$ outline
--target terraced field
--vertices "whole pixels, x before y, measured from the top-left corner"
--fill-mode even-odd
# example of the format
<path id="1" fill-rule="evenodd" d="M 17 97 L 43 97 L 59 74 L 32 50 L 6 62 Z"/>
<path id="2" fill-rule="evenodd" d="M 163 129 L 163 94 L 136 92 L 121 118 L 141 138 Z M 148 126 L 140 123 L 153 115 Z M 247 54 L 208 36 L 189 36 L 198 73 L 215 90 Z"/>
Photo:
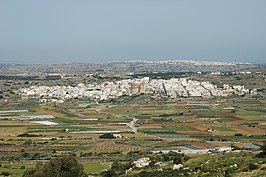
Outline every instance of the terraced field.
<path id="1" fill-rule="evenodd" d="M 19 167 L 22 163 L 27 168 L 34 165 L 38 161 L 42 162 L 48 159 L 67 153 L 75 154 L 80 161 L 84 164 L 85 171 L 91 174 L 98 175 L 102 170 L 110 168 L 110 164 L 115 160 L 131 159 L 126 154 L 132 152 L 136 152 L 142 154 L 154 150 L 170 149 L 177 150 L 184 148 L 198 150 L 219 147 L 229 147 L 233 144 L 239 148 L 243 148 L 245 143 L 251 143 L 257 145 L 261 145 L 265 139 L 266 127 L 266 122 L 265 101 L 246 97 L 240 99 L 239 104 L 233 98 L 225 101 L 223 98 L 208 100 L 209 106 L 189 106 L 185 103 L 192 101 L 199 102 L 205 100 L 200 98 L 194 99 L 188 98 L 181 101 L 171 101 L 151 102 L 145 105 L 130 103 L 126 104 L 110 103 L 92 104 L 90 108 L 81 109 L 76 102 L 66 102 L 58 105 L 32 103 L 28 112 L 20 112 L 12 113 L 0 112 L 0 116 L 26 116 L 51 115 L 55 117 L 48 120 L 57 124 L 43 125 L 35 123 L 36 120 L 26 119 L 21 120 L 13 119 L 4 119 L 0 120 L 0 153 L 3 156 L 0 171 L 9 171 L 15 176 L 21 176 L 25 169 Z M 13 106 L 7 106 L 0 105 L 0 111 L 11 110 L 19 110 L 28 109 L 28 105 L 24 103 Z M 99 138 L 106 132 L 113 132 L 113 134 L 119 134 L 118 138 L 110 139 Z M 129 125 L 133 118 L 137 120 L 135 124 L 137 132 L 133 132 Z M 8 161 L 14 161 L 14 163 L 6 167 Z M 39 119 L 36 121 L 47 121 L 44 119 Z"/>

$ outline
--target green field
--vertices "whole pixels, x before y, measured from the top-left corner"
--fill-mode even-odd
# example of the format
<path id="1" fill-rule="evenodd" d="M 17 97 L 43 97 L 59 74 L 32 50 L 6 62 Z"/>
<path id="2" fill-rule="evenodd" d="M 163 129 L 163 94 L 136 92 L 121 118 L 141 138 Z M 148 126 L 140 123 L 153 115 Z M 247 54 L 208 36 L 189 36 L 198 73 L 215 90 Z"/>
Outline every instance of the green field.
<path id="1" fill-rule="evenodd" d="M 166 155 L 161 154 L 157 156 L 151 153 L 154 150 L 180 150 L 182 146 L 194 150 L 212 149 L 218 147 L 233 147 L 244 151 L 244 153 L 216 154 L 187 154 L 190 158 L 185 161 L 183 165 L 192 169 L 194 176 L 210 176 L 206 171 L 211 171 L 214 176 L 219 176 L 219 171 L 228 171 L 234 177 L 234 173 L 251 172 L 246 164 L 258 164 L 259 171 L 265 163 L 264 159 L 253 158 L 254 154 L 258 152 L 259 148 L 244 148 L 246 144 L 252 144 L 256 147 L 261 147 L 265 140 L 266 128 L 266 104 L 265 97 L 258 95 L 239 96 L 206 98 L 199 97 L 170 99 L 166 98 L 154 99 L 148 94 L 143 95 L 125 96 L 115 99 L 99 102 L 92 100 L 67 100 L 63 103 L 40 103 L 35 99 L 21 100 L 16 97 L 11 97 L 7 103 L 1 99 L 0 110 L 29 110 L 29 112 L 0 114 L 0 116 L 18 116 L 51 115 L 56 118 L 36 120 L 0 119 L 0 172 L 8 172 L 15 177 L 22 176 L 25 170 L 23 166 L 27 169 L 34 166 L 37 162 L 44 163 L 65 154 L 72 154 L 82 163 L 86 173 L 97 177 L 102 172 L 111 168 L 112 164 L 116 162 L 123 164 L 131 163 L 140 158 L 149 156 L 154 158 L 153 163 L 162 161 Z M 222 79 L 220 84 L 228 82 L 237 84 L 241 84 L 240 80 L 236 80 L 235 76 L 219 76 L 211 77 L 205 75 L 201 76 L 191 76 L 202 80 L 207 79 L 215 83 L 218 79 Z M 187 102 L 206 102 L 210 105 L 206 107 L 198 106 L 188 106 Z M 50 121 L 59 124 L 55 125 L 39 125 L 33 121 Z M 142 168 L 148 172 L 158 172 L 159 167 L 150 167 Z M 252 86 L 252 81 L 262 87 L 261 80 L 247 80 L 248 87 Z M 164 170 L 172 169 L 173 160 L 164 159 L 168 163 Z M 138 174 L 143 169 L 134 169 L 129 175 Z M 234 164 L 238 165 L 239 169 L 230 170 Z M 84 108 L 80 107 L 81 103 L 90 105 Z M 113 131 L 111 137 L 106 131 Z"/>

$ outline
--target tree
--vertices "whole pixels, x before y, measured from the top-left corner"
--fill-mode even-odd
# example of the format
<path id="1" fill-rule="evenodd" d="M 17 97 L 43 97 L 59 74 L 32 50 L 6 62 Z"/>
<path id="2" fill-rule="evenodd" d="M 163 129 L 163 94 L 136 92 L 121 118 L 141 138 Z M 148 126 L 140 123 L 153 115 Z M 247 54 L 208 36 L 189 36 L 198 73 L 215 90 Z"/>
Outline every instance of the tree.
<path id="1" fill-rule="evenodd" d="M 75 158 L 74 156 L 67 155 L 54 159 L 50 160 L 48 163 L 44 164 L 36 164 L 36 167 L 31 169 L 26 170 L 24 174 L 23 173 L 23 177 L 84 177 L 86 174 L 84 172 L 83 166 L 80 164 L 78 162 Z"/>
<path id="2" fill-rule="evenodd" d="M 78 161 L 72 156 L 68 156 L 68 157 L 61 159 L 62 163 L 61 169 L 62 173 L 62 177 L 75 177 L 73 176 L 81 177 L 85 175 L 86 174 L 82 171 L 84 170 L 82 165 L 78 163 Z"/>

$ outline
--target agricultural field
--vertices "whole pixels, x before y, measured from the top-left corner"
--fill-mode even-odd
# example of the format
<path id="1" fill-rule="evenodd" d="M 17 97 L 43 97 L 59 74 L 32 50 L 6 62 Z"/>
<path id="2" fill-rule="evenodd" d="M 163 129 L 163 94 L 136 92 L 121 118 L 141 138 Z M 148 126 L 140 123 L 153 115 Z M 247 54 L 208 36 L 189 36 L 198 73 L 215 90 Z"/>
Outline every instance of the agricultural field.
<path id="1" fill-rule="evenodd" d="M 98 176 L 104 171 L 110 169 L 114 161 L 123 163 L 130 162 L 144 156 L 150 155 L 152 151 L 176 151 L 184 153 L 191 158 L 183 165 L 195 168 L 206 159 L 211 163 L 219 158 L 205 153 L 218 148 L 232 148 L 251 153 L 247 158 L 256 164 L 256 160 L 252 158 L 252 153 L 258 153 L 266 138 L 266 102 L 264 97 L 254 97 L 253 95 L 212 98 L 208 99 L 202 98 L 152 99 L 149 95 L 138 95 L 118 98 L 110 101 L 96 102 L 92 100 L 69 100 L 62 103 L 39 103 L 33 99 L 23 100 L 14 97 L 7 102 L 2 101 L 0 105 L 0 172 L 9 172 L 13 177 L 21 176 L 26 169 L 34 166 L 38 162 L 44 163 L 63 154 L 72 154 L 83 164 L 84 170 L 87 174 Z M 235 158 L 230 164 L 240 163 L 244 158 L 238 154 Z M 187 104 L 194 103 L 209 103 L 205 106 Z M 201 171 L 207 171 L 207 167 L 203 165 Z M 132 171 L 131 176 L 141 171 Z M 79 105 L 89 104 L 86 108 Z M 201 154 L 198 152 L 206 152 Z"/>

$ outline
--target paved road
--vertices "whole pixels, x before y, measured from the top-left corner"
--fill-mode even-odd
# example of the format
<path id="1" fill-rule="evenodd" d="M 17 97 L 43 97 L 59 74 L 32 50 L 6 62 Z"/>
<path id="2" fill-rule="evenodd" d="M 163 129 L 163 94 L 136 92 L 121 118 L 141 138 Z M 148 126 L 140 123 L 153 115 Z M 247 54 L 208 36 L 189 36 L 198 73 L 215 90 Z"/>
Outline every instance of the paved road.
<path id="1" fill-rule="evenodd" d="M 130 129 L 131 127 L 132 132 L 137 133 L 138 128 L 135 126 L 135 125 L 138 120 L 139 119 L 137 119 L 133 117 L 133 120 L 129 123 L 127 124 Z"/>

